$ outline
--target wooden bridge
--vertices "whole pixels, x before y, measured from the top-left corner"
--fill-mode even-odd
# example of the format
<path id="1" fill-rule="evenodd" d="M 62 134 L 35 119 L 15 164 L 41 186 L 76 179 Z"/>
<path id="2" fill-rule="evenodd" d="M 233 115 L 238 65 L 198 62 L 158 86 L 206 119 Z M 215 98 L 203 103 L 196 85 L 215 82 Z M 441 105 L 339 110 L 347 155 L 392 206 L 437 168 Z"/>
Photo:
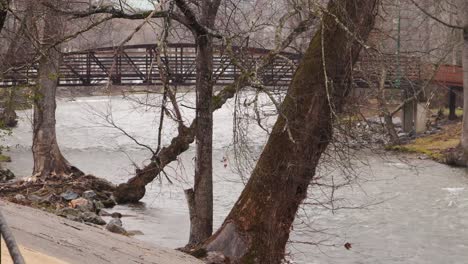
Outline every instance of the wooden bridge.
<path id="1" fill-rule="evenodd" d="M 130 86 L 143 85 L 162 85 L 161 75 L 156 60 L 159 51 L 155 44 L 123 46 L 120 50 L 115 47 L 96 48 L 91 50 L 63 53 L 58 80 L 60 86 L 105 86 L 109 81 L 114 85 Z M 434 71 L 433 66 L 421 62 L 418 58 L 406 56 L 387 55 L 383 57 L 372 54 L 363 54 L 354 70 L 353 76 L 355 86 L 364 88 L 378 85 L 381 72 L 382 64 L 387 68 L 386 88 L 396 88 L 409 89 L 419 85 L 425 80 L 430 79 Z M 187 43 L 168 44 L 165 55 L 161 55 L 161 59 L 168 68 L 170 84 L 180 86 L 194 86 L 196 81 L 196 45 Z M 271 64 L 258 74 L 264 85 L 271 87 L 283 87 L 288 85 L 301 58 L 301 54 L 283 52 Z M 215 53 L 213 59 L 213 77 L 216 85 L 223 85 L 231 83 L 240 75 L 240 71 L 232 62 L 223 46 L 215 46 Z M 6 87 L 26 85 L 35 85 L 39 66 L 34 64 L 9 73 L 0 80 L 0 87 Z M 439 68 L 433 81 L 443 85 L 462 87 L 462 74 L 461 67 L 453 66 L 444 66 Z M 233 47 L 236 58 L 249 66 L 253 65 L 271 50 L 256 48 Z M 400 80 L 399 86 L 395 86 L 395 80 Z"/>
<path id="2" fill-rule="evenodd" d="M 157 45 L 133 45 L 120 48 L 111 47 L 99 48 L 85 51 L 64 53 L 61 62 L 59 78 L 59 86 L 102 86 L 111 81 L 113 85 L 162 85 L 160 71 L 156 59 L 158 52 Z M 161 55 L 161 59 L 169 69 L 169 81 L 170 85 L 186 86 L 195 85 L 196 79 L 196 46 L 192 44 L 181 43 L 177 44 L 169 44 L 166 50 L 166 56 Z M 270 65 L 258 75 L 266 86 L 288 86 L 301 55 L 284 52 Z M 215 55 L 213 59 L 213 77 L 216 85 L 221 85 L 231 83 L 239 76 L 240 71 L 233 63 L 223 47 L 215 45 Z M 25 85 L 35 85 L 38 69 L 37 64 L 8 74 L 0 82 L 2 87 Z M 263 56 L 269 53 L 268 49 L 233 47 L 233 52 L 246 63 L 251 65 Z"/>

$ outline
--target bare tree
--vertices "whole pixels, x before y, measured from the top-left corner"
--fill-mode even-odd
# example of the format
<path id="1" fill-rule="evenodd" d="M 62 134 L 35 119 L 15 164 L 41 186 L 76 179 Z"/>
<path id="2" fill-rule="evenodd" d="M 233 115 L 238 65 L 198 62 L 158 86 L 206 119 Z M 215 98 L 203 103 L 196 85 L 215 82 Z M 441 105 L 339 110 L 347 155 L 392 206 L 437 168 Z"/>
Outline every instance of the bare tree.
<path id="1" fill-rule="evenodd" d="M 40 10 L 43 10 L 43 25 L 41 39 L 41 56 L 39 60 L 38 79 L 37 85 L 34 88 L 34 95 L 33 102 L 34 106 L 33 127 L 33 143 L 32 147 L 34 162 L 33 174 L 36 176 L 45 177 L 52 175 L 68 175 L 72 173 L 78 174 L 82 174 L 82 172 L 70 164 L 61 153 L 57 141 L 55 125 L 56 123 L 55 115 L 56 105 L 56 90 L 58 86 L 60 58 L 61 54 L 56 45 L 63 35 L 62 18 L 54 13 L 50 9 L 38 6 Z M 57 4 L 60 2 L 54 1 L 47 2 Z"/>
<path id="2" fill-rule="evenodd" d="M 315 174 L 315 170 L 322 153 L 326 148 L 332 136 L 332 119 L 342 109 L 344 100 L 349 91 L 351 71 L 361 49 L 362 40 L 366 40 L 369 33 L 373 27 L 379 1 L 354 0 L 350 1 L 332 1 L 328 5 L 328 9 L 323 9 L 322 27 L 312 40 L 299 67 L 296 72 L 280 109 L 281 112 L 274 126 L 268 141 L 244 190 L 220 229 L 205 243 L 204 248 L 209 251 L 221 251 L 235 263 L 280 263 L 284 256 L 285 247 L 298 207 L 306 197 L 309 185 Z"/>

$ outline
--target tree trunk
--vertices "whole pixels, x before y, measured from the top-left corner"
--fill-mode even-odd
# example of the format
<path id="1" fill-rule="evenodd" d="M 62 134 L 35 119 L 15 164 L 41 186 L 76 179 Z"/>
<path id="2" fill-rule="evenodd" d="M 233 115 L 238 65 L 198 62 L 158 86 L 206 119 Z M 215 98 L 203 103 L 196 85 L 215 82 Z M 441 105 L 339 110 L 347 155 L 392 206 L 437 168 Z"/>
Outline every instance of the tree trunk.
<path id="1" fill-rule="evenodd" d="M 42 48 L 43 55 L 39 61 L 39 65 L 37 85 L 34 89 L 34 95 L 33 102 L 34 106 L 33 127 L 33 144 L 32 149 L 33 153 L 34 165 L 33 174 L 40 177 L 47 177 L 51 175 L 68 175 L 72 173 L 79 174 L 83 173 L 71 165 L 62 155 L 57 143 L 55 126 L 56 124 L 55 116 L 56 106 L 56 90 L 58 83 L 59 74 L 60 54 L 56 47 L 52 47 L 59 38 L 61 34 L 60 24 L 61 25 L 60 17 L 47 10 L 44 13 L 44 22 L 41 50 Z"/>
<path id="2" fill-rule="evenodd" d="M 463 15 L 464 15 L 463 20 L 464 25 L 463 34 L 463 38 L 464 42 L 463 45 L 463 56 L 462 60 L 463 70 L 463 92 L 464 98 L 463 119 L 462 136 L 461 141 L 461 145 L 463 152 L 463 156 L 464 160 L 468 165 L 468 9 L 468 3 L 465 3 Z"/>
<path id="3" fill-rule="evenodd" d="M 5 23 L 7 17 L 8 11 L 7 12 L 9 5 L 9 1 L 7 0 L 0 0 L 0 33 L 1 33 Z"/>
<path id="4" fill-rule="evenodd" d="M 365 41 L 374 24 L 374 20 L 378 6 L 378 0 L 330 0 L 328 10 L 332 15 L 325 13 L 323 20 L 323 30 L 316 34 L 295 74 L 281 108 L 282 114 L 278 117 L 268 141 L 244 190 L 220 229 L 203 245 L 207 251 L 221 251 L 235 263 L 280 263 L 283 258 L 291 227 L 300 204 L 306 197 L 309 185 L 315 174 L 315 170 L 321 155 L 331 139 L 333 115 L 332 110 L 339 113 L 350 86 L 350 74 L 361 49 L 361 44 L 355 41 L 354 36 Z M 352 35 L 336 22 L 335 17 L 351 31 Z M 329 79 L 325 80 L 325 72 Z"/>
<path id="5" fill-rule="evenodd" d="M 400 142 L 399 138 L 396 131 L 395 126 L 393 122 L 393 117 L 387 106 L 387 104 L 385 96 L 385 83 L 387 74 L 387 70 L 383 67 L 380 80 L 378 93 L 377 94 L 377 99 L 379 106 L 379 110 L 384 119 L 384 123 L 385 129 L 386 129 L 390 139 L 390 144 L 395 145 L 399 144 Z"/>
<path id="6" fill-rule="evenodd" d="M 195 34 L 197 50 L 196 67 L 197 71 L 196 84 L 196 126 L 195 130 L 196 146 L 196 152 L 194 182 L 194 186 L 193 191 L 186 191 L 187 199 L 190 209 L 190 228 L 189 245 L 195 245 L 204 241 L 212 235 L 213 229 L 213 185 L 212 162 L 213 116 L 212 106 L 213 86 L 213 37 L 210 35 L 205 35 Z M 200 22 L 203 26 L 210 28 L 214 27 L 216 17 L 219 5 L 215 5 L 210 1 L 202 1 L 201 6 L 202 12 Z"/>

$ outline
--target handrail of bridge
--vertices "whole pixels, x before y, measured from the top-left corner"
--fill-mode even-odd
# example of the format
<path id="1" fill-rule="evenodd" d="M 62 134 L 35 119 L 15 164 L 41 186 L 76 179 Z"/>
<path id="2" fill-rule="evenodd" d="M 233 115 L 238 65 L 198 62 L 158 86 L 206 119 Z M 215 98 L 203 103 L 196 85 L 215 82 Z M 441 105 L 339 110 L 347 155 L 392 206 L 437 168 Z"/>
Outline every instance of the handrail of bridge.
<path id="1" fill-rule="evenodd" d="M 81 51 L 68 52 L 63 54 L 59 77 L 59 86 L 78 86 L 105 85 L 110 79 L 114 85 L 155 85 L 162 84 L 159 68 L 155 66 L 154 60 L 158 51 L 157 46 L 153 44 L 144 44 L 142 45 L 131 45 L 120 47 L 104 47 Z M 196 45 L 188 43 L 173 43 L 168 45 L 165 60 L 169 65 L 171 74 L 170 79 L 171 84 L 178 85 L 194 85 L 196 80 L 195 68 L 196 64 Z M 272 64 L 265 68 L 259 75 L 266 86 L 284 86 L 288 84 L 302 55 L 283 51 L 280 56 L 275 59 Z M 225 53 L 225 47 L 217 45 L 215 51 L 213 72 L 215 84 L 222 85 L 233 82 L 240 74 L 240 70 L 231 62 L 231 58 Z M 37 77 L 37 65 L 33 65 L 7 75 L 0 82 L 0 86 L 9 86 L 34 84 Z M 234 46 L 233 51 L 241 57 L 245 63 L 252 64 L 263 55 L 268 54 L 270 50 L 261 48 L 243 47 Z"/>

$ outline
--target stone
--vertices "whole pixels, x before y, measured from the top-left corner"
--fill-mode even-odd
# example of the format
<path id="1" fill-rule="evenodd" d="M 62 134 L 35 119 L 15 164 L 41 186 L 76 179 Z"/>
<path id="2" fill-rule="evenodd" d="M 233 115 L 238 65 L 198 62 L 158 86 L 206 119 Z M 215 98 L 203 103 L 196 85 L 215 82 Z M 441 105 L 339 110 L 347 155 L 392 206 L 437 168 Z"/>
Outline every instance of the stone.
<path id="1" fill-rule="evenodd" d="M 110 199 L 104 200 L 101 201 L 105 208 L 111 208 L 115 206 L 116 204 L 116 203 L 113 199 L 109 198 Z"/>
<path id="2" fill-rule="evenodd" d="M 56 214 L 63 217 L 69 218 L 69 216 L 76 217 L 74 218 L 79 218 L 79 216 L 81 212 L 79 210 L 67 207 L 66 208 L 62 208 L 56 211 Z"/>
<path id="3" fill-rule="evenodd" d="M 88 190 L 88 191 L 83 192 L 82 197 L 86 199 L 91 200 L 95 198 L 96 198 L 97 194 L 92 190 Z"/>
<path id="4" fill-rule="evenodd" d="M 46 203 L 53 204 L 59 202 L 60 202 L 64 199 L 62 197 L 57 195 L 53 193 L 47 196 L 48 197 L 43 198 L 43 202 L 48 202 Z"/>
<path id="5" fill-rule="evenodd" d="M 101 211 L 101 209 L 105 208 L 102 202 L 97 200 L 95 200 L 94 202 L 93 200 L 94 207 L 97 211 Z"/>
<path id="6" fill-rule="evenodd" d="M 14 197 L 15 200 L 19 202 L 21 201 L 25 201 L 26 199 L 26 197 L 24 195 L 20 194 L 16 194 Z"/>
<path id="7" fill-rule="evenodd" d="M 106 223 L 101 217 L 96 214 L 92 212 L 84 212 L 80 214 L 80 217 L 84 222 L 91 223 L 99 225 L 106 225 Z"/>
<path id="8" fill-rule="evenodd" d="M 33 194 L 30 195 L 29 194 L 27 198 L 29 198 L 27 199 L 33 202 L 37 202 L 38 203 L 43 201 L 43 198 L 37 195 Z"/>
<path id="9" fill-rule="evenodd" d="M 80 198 L 75 199 L 70 202 L 70 206 L 73 208 L 80 209 L 78 210 L 85 211 L 94 211 L 94 207 L 93 203 L 88 200 L 84 198 L 80 197 Z"/>
<path id="10" fill-rule="evenodd" d="M 0 182 L 5 182 L 11 180 L 15 178 L 15 176 L 10 170 L 6 169 L 0 169 Z"/>
<path id="11" fill-rule="evenodd" d="M 72 191 L 68 190 L 67 191 L 61 194 L 60 196 L 67 201 L 70 201 L 78 198 L 79 196 L 78 194 Z"/>
<path id="12" fill-rule="evenodd" d="M 112 218 L 106 226 L 105 228 L 109 231 L 115 233 L 125 235 L 127 234 L 127 232 L 122 226 L 122 220 L 121 222 L 120 218 Z"/>
<path id="13" fill-rule="evenodd" d="M 63 208 L 56 211 L 57 216 L 58 215 L 74 221 L 91 223 L 99 225 L 105 225 L 106 223 L 101 217 L 96 214 L 92 212 L 86 211 L 88 212 L 83 212 L 77 209 L 66 207 L 68 208 Z"/>
<path id="14" fill-rule="evenodd" d="M 401 133 L 396 134 L 399 135 L 397 136 L 401 138 L 404 137 L 408 137 L 408 134 L 403 132 Z"/>

